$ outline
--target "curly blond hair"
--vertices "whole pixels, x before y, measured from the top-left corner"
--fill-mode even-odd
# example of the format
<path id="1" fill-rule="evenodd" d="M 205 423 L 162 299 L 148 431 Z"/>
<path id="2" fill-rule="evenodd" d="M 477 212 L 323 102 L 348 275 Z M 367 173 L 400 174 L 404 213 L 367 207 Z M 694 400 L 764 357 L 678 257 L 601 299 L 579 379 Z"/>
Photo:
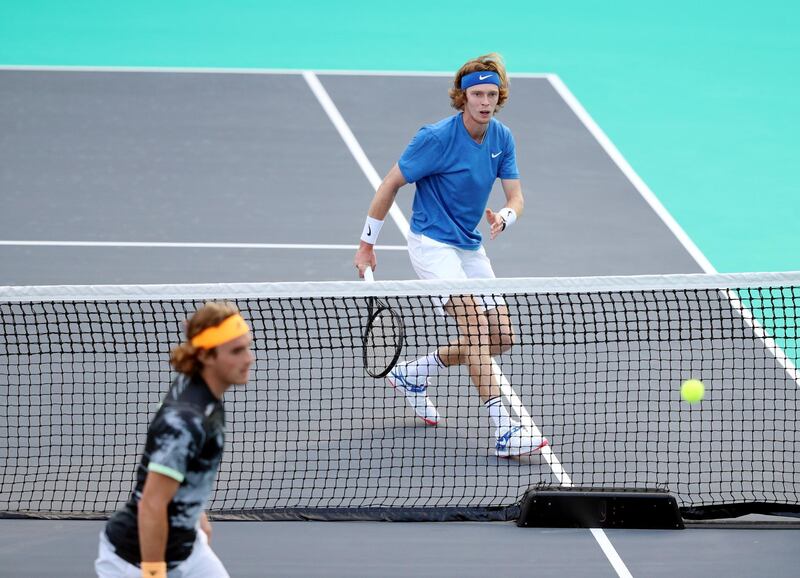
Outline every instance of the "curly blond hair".
<path id="1" fill-rule="evenodd" d="M 215 327 L 231 316 L 239 313 L 238 309 L 232 304 L 227 302 L 207 302 L 188 319 L 185 326 L 186 341 L 173 348 L 170 353 L 170 363 L 178 372 L 188 375 L 194 375 L 203 368 L 198 356 L 201 349 L 191 345 L 191 339 L 209 327 Z"/>
<path id="2" fill-rule="evenodd" d="M 451 100 L 451 106 L 456 109 L 463 111 L 466 103 L 466 91 L 460 88 L 461 80 L 464 76 L 473 72 L 482 71 L 492 71 L 497 73 L 500 79 L 501 83 L 499 87 L 499 97 L 495 112 L 499 111 L 508 99 L 509 92 L 508 88 L 509 84 L 504 62 L 500 54 L 493 52 L 488 54 L 477 57 L 466 62 L 458 71 L 455 76 L 453 84 L 449 91 L 449 95 Z"/>

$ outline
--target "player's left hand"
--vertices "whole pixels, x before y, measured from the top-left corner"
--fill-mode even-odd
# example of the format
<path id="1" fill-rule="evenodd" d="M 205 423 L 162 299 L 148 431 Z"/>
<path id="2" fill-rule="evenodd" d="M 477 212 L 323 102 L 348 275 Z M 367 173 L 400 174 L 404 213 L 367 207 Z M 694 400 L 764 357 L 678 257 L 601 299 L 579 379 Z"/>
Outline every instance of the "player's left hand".
<path id="1" fill-rule="evenodd" d="M 493 212 L 491 209 L 487 208 L 485 212 L 487 222 L 490 226 L 490 239 L 494 239 L 505 229 L 506 223 L 502 216 L 498 213 Z"/>

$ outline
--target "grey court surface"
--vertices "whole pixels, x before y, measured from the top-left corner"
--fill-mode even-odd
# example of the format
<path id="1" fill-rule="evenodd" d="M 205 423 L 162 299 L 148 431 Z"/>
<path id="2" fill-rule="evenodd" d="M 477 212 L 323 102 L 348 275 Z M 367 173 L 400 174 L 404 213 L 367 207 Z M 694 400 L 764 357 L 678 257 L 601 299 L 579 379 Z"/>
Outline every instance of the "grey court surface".
<path id="1" fill-rule="evenodd" d="M 1 240 L 319 244 L 356 244 L 373 190 L 301 76 L 2 71 L 0 153 L 5 210 L 0 214 Z M 488 246 L 498 277 L 695 272 L 701 271 L 545 79 L 515 79 L 511 100 L 499 117 L 514 130 L 528 208 L 518 228 Z M 209 250 L 5 245 L 0 251 L 0 284 L 224 282 L 352 279 L 352 251 L 223 249 Z M 358 77 L 333 75 L 320 77 L 378 173 L 385 174 L 419 127 L 451 113 L 447 97 L 448 77 Z M 405 279 L 414 277 L 405 253 L 384 251 L 379 258 L 380 279 Z M 404 238 L 394 226 L 386 226 L 380 244 L 401 245 Z M 409 185 L 398 194 L 398 204 L 408 218 L 413 189 Z M 501 208 L 503 199 L 499 191 L 491 204 Z"/>
<path id="2" fill-rule="evenodd" d="M 0 215 L 0 284 L 160 283 L 313 280 L 353 279 L 352 257 L 373 189 L 302 76 L 294 74 L 263 75 L 94 72 L 0 71 L 0 185 L 5 208 Z M 546 78 L 515 78 L 510 102 L 499 117 L 515 131 L 527 211 L 513 230 L 486 246 L 499 277 L 701 272 L 698 266 Z M 214 544 L 233 576 L 396 576 L 405 575 L 482 576 L 488 573 L 593 576 L 627 574 L 589 530 L 521 530 L 508 523 L 391 524 L 371 523 L 217 523 Z M 798 534 L 788 530 L 687 530 L 683 532 L 606 532 L 631 575 L 792 575 L 799 558 L 792 545 Z M 450 114 L 446 94 L 448 77 L 362 75 L 318 75 L 378 174 L 385 174 L 419 126 Z M 0 558 L 20 576 L 88 575 L 100 522 L 0 521 Z M 404 251 L 402 233 L 388 221 L 381 238 L 378 276 L 388 280 L 414 277 Z M 397 204 L 408 218 L 413 187 L 404 188 Z M 210 243 L 213 247 L 166 246 L 170 243 Z M 107 243 L 99 246 L 74 246 L 74 242 Z M 226 246 L 250 242 L 262 248 Z M 499 191 L 490 204 L 503 206 Z M 120 244 L 150 242 L 147 247 Z"/>

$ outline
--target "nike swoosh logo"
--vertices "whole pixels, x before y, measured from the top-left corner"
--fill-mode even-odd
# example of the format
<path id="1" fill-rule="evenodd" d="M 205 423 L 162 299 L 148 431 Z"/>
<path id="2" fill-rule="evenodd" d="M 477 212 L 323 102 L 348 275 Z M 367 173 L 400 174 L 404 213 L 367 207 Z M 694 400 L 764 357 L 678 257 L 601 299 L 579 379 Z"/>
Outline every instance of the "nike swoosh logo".
<path id="1" fill-rule="evenodd" d="M 494 158 L 498 157 L 501 153 L 502 155 L 502 151 L 499 152 L 490 154 L 492 158 Z"/>
<path id="2" fill-rule="evenodd" d="M 371 227 L 372 226 L 368 225 L 368 236 L 371 236 Z"/>
<path id="3" fill-rule="evenodd" d="M 479 75 L 479 80 L 484 80 L 493 76 L 492 74 L 488 74 L 490 75 L 482 76 L 484 75 Z"/>

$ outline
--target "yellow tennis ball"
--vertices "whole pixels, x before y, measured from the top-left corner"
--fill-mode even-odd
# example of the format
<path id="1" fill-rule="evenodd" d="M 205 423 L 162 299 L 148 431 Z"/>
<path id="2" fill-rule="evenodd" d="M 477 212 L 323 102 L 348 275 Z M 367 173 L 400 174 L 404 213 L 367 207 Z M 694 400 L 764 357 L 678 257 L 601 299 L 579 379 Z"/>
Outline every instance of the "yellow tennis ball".
<path id="1" fill-rule="evenodd" d="M 702 400 L 704 396 L 704 386 L 703 382 L 697 379 L 688 379 L 683 382 L 681 388 L 681 396 L 683 400 L 691 404 L 696 403 Z"/>

